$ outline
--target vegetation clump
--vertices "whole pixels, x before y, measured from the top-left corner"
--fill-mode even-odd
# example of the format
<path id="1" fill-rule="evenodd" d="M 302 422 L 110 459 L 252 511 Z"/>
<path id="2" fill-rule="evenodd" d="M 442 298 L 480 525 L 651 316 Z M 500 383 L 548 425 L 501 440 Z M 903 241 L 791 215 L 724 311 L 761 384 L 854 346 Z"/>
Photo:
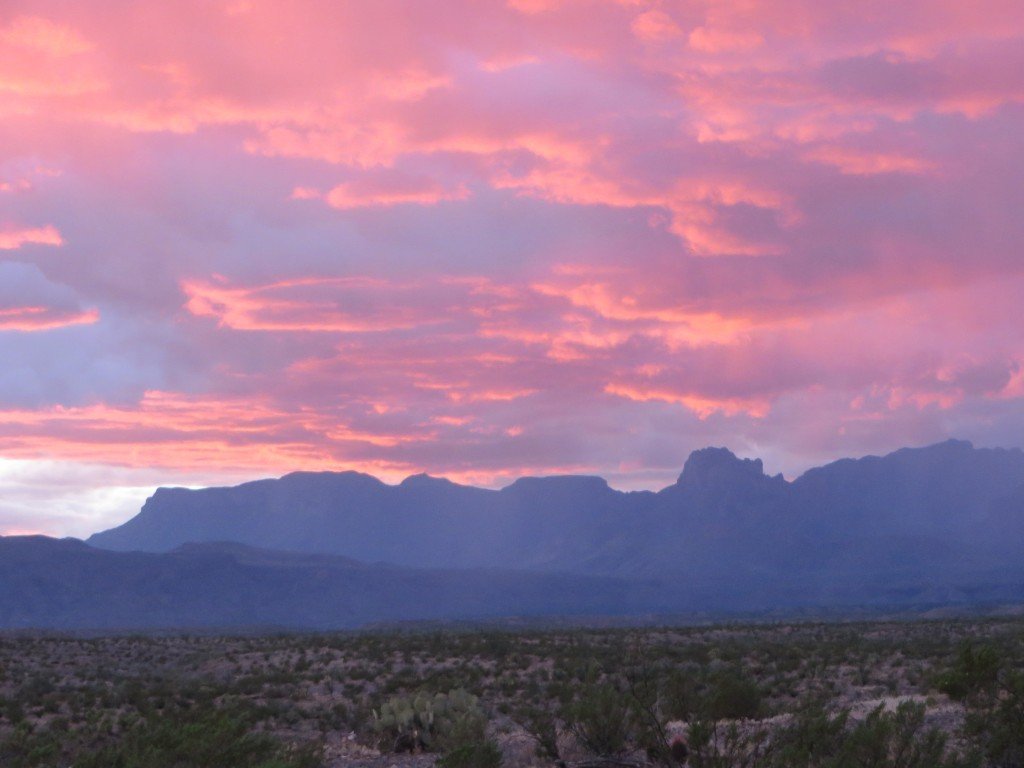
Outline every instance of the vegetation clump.
<path id="1" fill-rule="evenodd" d="M 479 699 L 463 689 L 454 689 L 446 693 L 429 694 L 422 692 L 409 696 L 392 696 L 373 714 L 373 731 L 378 734 L 381 747 L 390 752 L 411 752 L 436 751 L 445 753 L 438 764 L 447 768 L 490 768 L 501 763 L 501 752 L 495 743 L 486 736 L 487 719 L 479 704 Z"/>
<path id="2" fill-rule="evenodd" d="M 379 735 L 382 748 L 392 752 L 417 752 L 441 749 L 460 739 L 461 735 L 482 729 L 486 720 L 476 697 L 461 689 L 456 689 L 446 693 L 439 693 L 432 695 L 422 692 L 412 696 L 392 696 L 373 714 L 373 730 Z"/>

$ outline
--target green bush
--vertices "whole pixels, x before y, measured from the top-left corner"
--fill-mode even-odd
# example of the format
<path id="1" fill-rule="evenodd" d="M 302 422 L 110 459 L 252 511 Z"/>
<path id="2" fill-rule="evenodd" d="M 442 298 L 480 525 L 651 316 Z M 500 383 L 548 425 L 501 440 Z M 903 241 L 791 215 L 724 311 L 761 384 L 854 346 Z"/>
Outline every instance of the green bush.
<path id="1" fill-rule="evenodd" d="M 566 708 L 565 719 L 570 729 L 584 746 L 595 755 L 612 756 L 625 751 L 634 722 L 635 714 L 631 701 L 611 683 L 587 685 L 578 699 Z"/>
<path id="2" fill-rule="evenodd" d="M 763 695 L 756 682 L 738 668 L 722 670 L 709 679 L 709 688 L 704 704 L 704 715 L 712 720 L 756 718 L 761 712 Z"/>
<path id="3" fill-rule="evenodd" d="M 140 721 L 117 743 L 81 757 L 74 763 L 74 768 L 240 768 L 317 768 L 321 762 L 315 750 L 290 751 L 269 735 L 252 733 L 245 718 L 236 713 L 205 706 Z"/>
<path id="4" fill-rule="evenodd" d="M 22 722 L 5 738 L 0 739 L 0 764 L 6 768 L 28 768 L 40 765 L 52 765 L 60 753 L 55 733 L 44 729 L 35 730 L 26 722 Z"/>
<path id="5" fill-rule="evenodd" d="M 762 751 L 765 734 L 761 729 L 741 730 L 734 721 L 726 725 L 706 720 L 699 720 L 692 723 L 689 730 L 689 752 L 686 764 L 689 768 L 763 768 Z"/>
<path id="6" fill-rule="evenodd" d="M 936 682 L 937 689 L 955 699 L 960 700 L 991 690 L 996 683 L 1001 664 L 1000 656 L 997 650 L 990 646 L 977 647 L 970 643 L 965 643 L 960 647 L 955 661 L 951 668 L 937 677 Z"/>
<path id="7" fill-rule="evenodd" d="M 990 765 L 999 768 L 1021 768 L 1024 764 L 1024 674 L 1008 672 L 1003 677 L 995 694 L 991 699 L 975 705 L 969 710 L 966 725 L 967 735 L 980 749 Z"/>
<path id="8" fill-rule="evenodd" d="M 521 709 L 517 716 L 517 720 L 523 728 L 534 740 L 536 744 L 535 752 L 537 757 L 548 761 L 557 762 L 561 759 L 558 742 L 558 721 L 554 714 L 546 708 L 533 706 L 528 706 Z"/>
<path id="9" fill-rule="evenodd" d="M 843 710 L 831 715 L 823 706 L 816 704 L 807 704 L 796 713 L 791 724 L 778 730 L 773 737 L 775 750 L 772 761 L 773 768 L 784 768 L 788 766 L 801 766 L 812 768 L 823 765 L 841 753 L 849 719 L 849 710 Z"/>
<path id="10" fill-rule="evenodd" d="M 863 721 L 851 722 L 848 710 L 831 715 L 821 708 L 811 707 L 800 712 L 792 724 L 776 732 L 773 737 L 773 748 L 767 764 L 772 768 L 967 768 L 973 761 L 947 752 L 945 735 L 936 729 L 924 727 L 925 709 L 923 704 L 904 702 L 893 711 L 887 711 L 881 705 L 870 713 Z"/>
<path id="11" fill-rule="evenodd" d="M 698 681 L 695 676 L 683 670 L 672 670 L 666 677 L 661 687 L 660 698 L 662 712 L 667 719 L 674 719 L 688 721 L 701 709 L 702 703 Z"/>

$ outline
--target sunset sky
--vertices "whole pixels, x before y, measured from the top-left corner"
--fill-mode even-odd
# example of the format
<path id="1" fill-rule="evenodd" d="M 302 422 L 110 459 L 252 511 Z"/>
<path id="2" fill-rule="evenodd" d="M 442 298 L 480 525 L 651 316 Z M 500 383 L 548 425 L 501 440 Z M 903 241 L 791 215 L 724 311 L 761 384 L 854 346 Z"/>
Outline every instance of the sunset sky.
<path id="1" fill-rule="evenodd" d="M 1024 4 L 1019 0 L 736 0 L 372 0 L 201 0 L 57 2 L 0 2 L 0 531 L 85 535 L 129 517 L 155 486 L 223 484 L 300 469 L 359 469 L 393 482 L 419 471 L 497 487 L 522 474 L 596 473 L 620 488 L 657 488 L 673 481 L 691 449 L 722 444 L 790 477 L 827 460 L 962 437 L 981 445 L 1024 446 Z"/>

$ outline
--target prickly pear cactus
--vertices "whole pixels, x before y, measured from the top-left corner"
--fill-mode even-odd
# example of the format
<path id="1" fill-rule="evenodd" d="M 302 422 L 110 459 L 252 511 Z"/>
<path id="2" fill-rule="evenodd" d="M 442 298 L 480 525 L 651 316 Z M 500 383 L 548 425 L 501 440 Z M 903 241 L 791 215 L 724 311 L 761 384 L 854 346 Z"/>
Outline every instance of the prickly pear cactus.
<path id="1" fill-rule="evenodd" d="M 397 752 L 413 752 L 430 751 L 443 748 L 445 743 L 454 739 L 460 739 L 467 730 L 482 731 L 487 722 L 476 697 L 461 689 L 455 689 L 446 694 L 438 693 L 432 696 L 424 692 L 411 696 L 394 696 L 382 704 L 379 711 L 374 711 L 373 728 L 379 737 L 381 748 Z"/>

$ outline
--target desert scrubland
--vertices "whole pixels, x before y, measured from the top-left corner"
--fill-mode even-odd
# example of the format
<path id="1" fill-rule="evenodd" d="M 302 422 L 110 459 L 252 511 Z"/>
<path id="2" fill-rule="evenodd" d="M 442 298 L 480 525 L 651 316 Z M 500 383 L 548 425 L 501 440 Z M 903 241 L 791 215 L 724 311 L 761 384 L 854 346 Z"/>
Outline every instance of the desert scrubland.
<path id="1" fill-rule="evenodd" d="M 29 634 L 0 636 L 0 764 L 8 768 L 43 766 L 161 768 L 174 766 L 287 768 L 442 765 L 446 768 L 525 768 L 529 766 L 712 766 L 928 768 L 962 766 L 1019 766 L 1024 764 L 1024 621 L 1017 619 L 958 619 L 849 623 L 801 623 L 664 628 L 556 629 L 424 629 L 336 634 L 256 636 L 69 636 Z"/>

